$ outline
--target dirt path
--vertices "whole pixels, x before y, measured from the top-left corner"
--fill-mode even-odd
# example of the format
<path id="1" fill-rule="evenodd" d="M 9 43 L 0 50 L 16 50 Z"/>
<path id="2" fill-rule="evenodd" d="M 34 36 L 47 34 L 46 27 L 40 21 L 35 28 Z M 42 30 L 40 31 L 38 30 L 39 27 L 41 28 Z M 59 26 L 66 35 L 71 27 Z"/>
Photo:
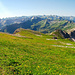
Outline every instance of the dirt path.
<path id="1" fill-rule="evenodd" d="M 7 34 L 13 36 L 21 37 L 26 38 L 33 39 L 33 38 L 25 36 L 23 36 L 19 34 L 13 34 L 1 32 L 0 33 Z"/>
<path id="2" fill-rule="evenodd" d="M 70 48 L 75 48 L 75 47 L 72 47 L 60 45 L 53 45 L 51 46 L 59 47 Z"/>

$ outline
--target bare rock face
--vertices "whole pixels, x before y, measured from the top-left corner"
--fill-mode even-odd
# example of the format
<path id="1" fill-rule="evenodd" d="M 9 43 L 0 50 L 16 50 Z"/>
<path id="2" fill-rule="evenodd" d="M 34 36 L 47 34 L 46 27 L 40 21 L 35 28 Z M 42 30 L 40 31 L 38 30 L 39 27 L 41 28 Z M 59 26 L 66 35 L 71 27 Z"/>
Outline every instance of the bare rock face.
<path id="1" fill-rule="evenodd" d="M 20 32 L 21 28 L 17 29 L 16 29 L 13 34 L 17 34 L 16 33 Z"/>
<path id="2" fill-rule="evenodd" d="M 53 37 L 53 39 L 57 39 L 57 37 Z"/>
<path id="3" fill-rule="evenodd" d="M 63 37 L 66 38 L 70 38 L 70 35 L 66 32 L 61 30 L 60 32 Z"/>
<path id="4" fill-rule="evenodd" d="M 67 32 L 63 31 L 60 29 L 56 30 L 57 34 L 58 32 L 57 36 L 60 36 L 62 38 L 70 38 L 70 36 Z"/>
<path id="5" fill-rule="evenodd" d="M 71 32 L 70 31 L 70 36 L 75 39 L 75 30 Z"/>

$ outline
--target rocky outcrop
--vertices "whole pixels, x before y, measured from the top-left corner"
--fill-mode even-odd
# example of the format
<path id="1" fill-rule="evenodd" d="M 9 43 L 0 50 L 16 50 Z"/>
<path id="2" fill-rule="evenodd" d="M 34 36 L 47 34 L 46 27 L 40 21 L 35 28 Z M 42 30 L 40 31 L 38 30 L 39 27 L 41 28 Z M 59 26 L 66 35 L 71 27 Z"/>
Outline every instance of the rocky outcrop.
<path id="1" fill-rule="evenodd" d="M 59 38 L 64 38 L 62 39 L 66 38 L 70 38 L 70 36 L 67 32 L 63 31 L 60 29 L 56 30 L 54 30 L 56 31 L 52 34 L 58 37 Z"/>
<path id="2" fill-rule="evenodd" d="M 53 37 L 53 39 L 57 39 L 57 37 Z"/>
<path id="3" fill-rule="evenodd" d="M 64 38 L 70 38 L 70 35 L 66 32 L 61 30 L 57 30 L 59 31 L 61 36 Z"/>
<path id="4" fill-rule="evenodd" d="M 63 31 L 60 29 L 56 30 L 50 34 L 53 35 L 56 37 L 58 38 L 56 39 L 65 39 L 68 38 L 70 40 L 75 42 L 75 30 L 72 31 L 68 34 L 67 32 Z M 56 38 L 54 38 L 55 40 Z"/>
<path id="5" fill-rule="evenodd" d="M 75 30 L 69 33 L 71 34 L 68 34 L 72 37 L 70 38 L 74 38 L 75 40 Z"/>
<path id="6" fill-rule="evenodd" d="M 13 34 L 15 34 L 19 32 L 20 32 L 20 30 L 21 28 L 17 29 L 16 29 Z"/>

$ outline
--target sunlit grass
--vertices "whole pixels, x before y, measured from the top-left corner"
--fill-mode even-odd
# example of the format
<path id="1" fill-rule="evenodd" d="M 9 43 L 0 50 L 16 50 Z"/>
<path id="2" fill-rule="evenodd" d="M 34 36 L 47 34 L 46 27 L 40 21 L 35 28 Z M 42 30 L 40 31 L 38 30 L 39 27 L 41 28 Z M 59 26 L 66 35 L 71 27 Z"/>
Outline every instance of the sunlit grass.
<path id="1" fill-rule="evenodd" d="M 24 74 L 33 75 L 74 75 L 75 73 L 75 49 L 73 48 L 56 47 L 52 46 L 53 45 L 62 45 L 66 46 L 67 45 L 60 42 L 69 43 L 71 43 L 73 47 L 74 46 L 75 46 L 74 42 L 70 41 L 67 39 L 50 40 L 46 40 L 48 37 L 48 39 L 52 39 L 52 36 L 41 34 L 39 34 L 43 36 L 37 36 L 32 32 L 33 33 L 26 31 L 23 30 L 22 32 L 19 32 L 20 35 L 30 37 L 34 39 L 32 39 L 26 38 L 14 36 L 8 35 L 9 34 L 0 33 L 0 74 L 9 75 L 26 75 Z"/>

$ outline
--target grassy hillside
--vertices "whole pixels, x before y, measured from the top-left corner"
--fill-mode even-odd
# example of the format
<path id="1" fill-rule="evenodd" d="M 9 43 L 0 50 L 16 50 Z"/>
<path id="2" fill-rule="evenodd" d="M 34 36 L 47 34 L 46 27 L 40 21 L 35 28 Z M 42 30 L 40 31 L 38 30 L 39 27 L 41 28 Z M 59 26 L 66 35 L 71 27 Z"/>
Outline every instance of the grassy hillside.
<path id="1" fill-rule="evenodd" d="M 31 30 L 24 30 L 24 29 L 20 29 L 19 32 L 16 33 L 16 34 L 10 35 L 10 34 L 0 33 L 0 75 L 74 75 L 75 74 L 75 59 L 74 58 L 75 58 L 75 47 L 74 46 L 75 46 L 75 43 L 71 41 L 70 41 L 68 39 L 52 39 L 54 36 L 52 35 L 51 37 L 50 35 L 46 35 L 39 32 L 36 32 Z M 22 37 L 19 37 L 19 36 L 22 36 Z M 25 38 L 25 37 L 28 37 L 28 38 Z M 19 36 L 17 36 L 18 34 Z M 23 37 L 24 35 L 25 37 Z M 16 36 L 15 36 L 16 35 Z M 30 38 L 29 38 L 30 37 Z"/>

